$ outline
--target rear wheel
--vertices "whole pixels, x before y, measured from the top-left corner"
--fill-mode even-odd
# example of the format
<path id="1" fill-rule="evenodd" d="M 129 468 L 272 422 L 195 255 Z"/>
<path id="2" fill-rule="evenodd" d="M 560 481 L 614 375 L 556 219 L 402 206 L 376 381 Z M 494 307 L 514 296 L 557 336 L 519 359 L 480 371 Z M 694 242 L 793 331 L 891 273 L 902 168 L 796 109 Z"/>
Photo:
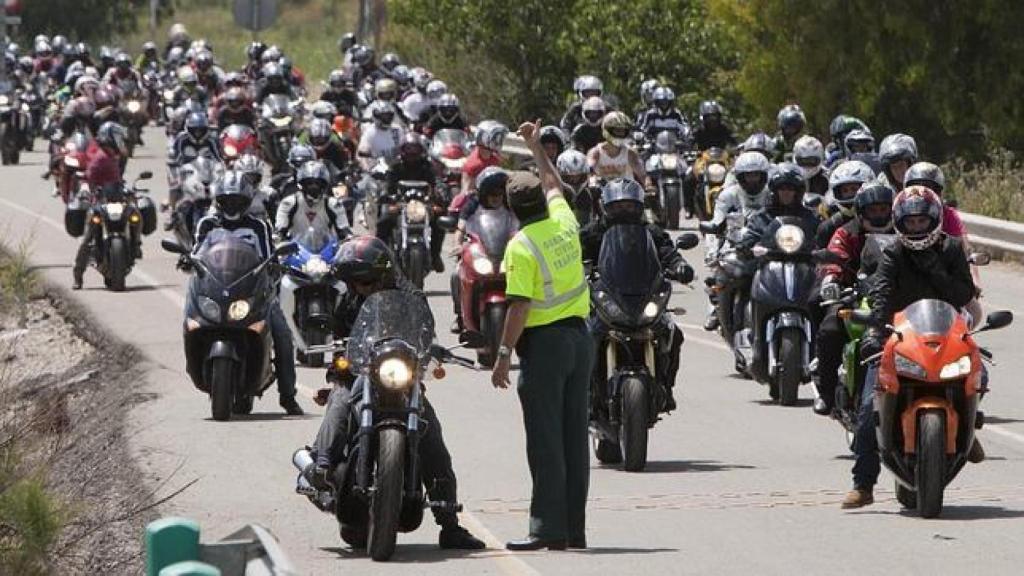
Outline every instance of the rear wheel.
<path id="1" fill-rule="evenodd" d="M 917 494 L 912 490 L 904 486 L 898 482 L 896 482 L 895 489 L 896 498 L 903 508 L 912 510 L 917 508 Z"/>
<path id="2" fill-rule="evenodd" d="M 649 397 L 642 381 L 636 378 L 628 378 L 623 381 L 621 394 L 622 398 L 620 442 L 625 461 L 624 466 L 625 471 L 642 471 L 646 465 L 648 442 Z"/>
<path id="3" fill-rule="evenodd" d="M 227 358 L 215 358 L 210 361 L 209 378 L 209 392 L 211 400 L 211 411 L 213 419 L 219 421 L 225 421 L 230 420 L 232 411 L 234 362 Z"/>
<path id="4" fill-rule="evenodd" d="M 506 313 L 506 307 L 502 304 L 493 304 L 487 306 L 481 319 L 481 330 L 485 338 L 486 344 L 486 352 L 479 354 L 479 361 L 482 366 L 486 368 L 491 368 L 496 358 L 496 354 L 500 345 Z"/>
<path id="5" fill-rule="evenodd" d="M 392 428 L 384 428 L 379 431 L 378 440 L 378 450 L 373 494 L 370 506 L 369 534 L 367 544 L 368 553 L 374 561 L 387 561 L 393 554 L 395 549 L 399 518 L 402 506 L 402 498 L 404 479 L 405 435 L 399 430 Z"/>
<path id="6" fill-rule="evenodd" d="M 783 331 L 780 337 L 778 355 L 780 366 L 779 371 L 775 377 L 778 382 L 779 403 L 784 406 L 792 406 L 796 404 L 798 397 L 798 392 L 802 377 L 802 335 L 795 330 L 789 329 Z"/>
<path id="7" fill-rule="evenodd" d="M 936 518 L 942 512 L 945 481 L 946 441 L 946 424 L 943 411 L 929 410 L 919 417 L 917 440 L 917 460 L 915 473 L 917 489 L 917 509 L 922 518 Z"/>
<path id="8" fill-rule="evenodd" d="M 110 239 L 108 248 L 106 274 L 110 289 L 116 292 L 124 291 L 126 287 L 126 278 L 128 266 L 128 249 L 126 240 L 124 238 L 117 237 Z"/>

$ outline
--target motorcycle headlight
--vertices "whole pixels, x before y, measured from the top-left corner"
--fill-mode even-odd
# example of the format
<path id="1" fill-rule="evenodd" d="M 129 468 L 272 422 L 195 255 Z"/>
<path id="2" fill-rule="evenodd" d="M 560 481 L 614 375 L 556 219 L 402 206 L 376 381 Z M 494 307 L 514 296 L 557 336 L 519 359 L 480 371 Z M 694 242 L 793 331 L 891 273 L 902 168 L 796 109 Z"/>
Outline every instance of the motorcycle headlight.
<path id="1" fill-rule="evenodd" d="M 475 257 L 473 261 L 472 265 L 475 272 L 480 275 L 487 276 L 494 273 L 494 266 L 492 261 L 485 257 Z"/>
<path id="2" fill-rule="evenodd" d="M 775 234 L 775 242 L 783 252 L 788 253 L 796 252 L 801 246 L 804 240 L 804 234 L 803 230 L 796 226 L 787 224 L 780 227 Z"/>
<path id="3" fill-rule="evenodd" d="M 220 322 L 221 318 L 221 310 L 216 301 L 204 296 L 199 296 L 197 300 L 199 310 L 203 317 L 212 322 Z"/>
<path id="4" fill-rule="evenodd" d="M 5 95 L 0 95 L 0 105 L 7 105 L 11 102 L 10 101 L 9 97 Z"/>
<path id="5" fill-rule="evenodd" d="M 895 357 L 895 365 L 897 373 L 920 379 L 923 379 L 927 377 L 927 372 L 921 365 L 901 355 L 897 354 Z"/>
<path id="6" fill-rule="evenodd" d="M 323 259 L 315 255 L 309 258 L 302 266 L 302 271 L 308 275 L 316 277 L 321 276 L 329 272 L 330 267 Z"/>
<path id="7" fill-rule="evenodd" d="M 972 369 L 972 364 L 970 356 L 966 355 L 957 360 L 946 365 L 940 370 L 940 379 L 956 379 L 968 375 Z"/>
<path id="8" fill-rule="evenodd" d="M 163 93 L 163 98 L 166 100 L 170 101 L 174 99 L 174 91 L 172 90 L 165 90 Z"/>
<path id="9" fill-rule="evenodd" d="M 407 203 L 406 208 L 406 217 L 409 222 L 416 223 L 420 223 L 426 220 L 427 214 L 426 205 L 420 201 L 414 200 Z"/>
<path id="10" fill-rule="evenodd" d="M 21 105 L 21 109 L 22 111 L 27 113 L 30 112 L 30 106 L 26 103 L 22 103 Z"/>
<path id="11" fill-rule="evenodd" d="M 224 145 L 224 152 L 225 156 L 232 157 L 237 156 L 238 152 L 237 147 L 229 143 Z"/>
<path id="12" fill-rule="evenodd" d="M 72 156 L 65 156 L 64 161 L 66 165 L 75 168 L 81 167 L 79 161 L 76 157 Z"/>
<path id="13" fill-rule="evenodd" d="M 383 387 L 395 391 L 405 390 L 412 382 L 413 372 L 408 364 L 403 359 L 397 358 L 389 358 L 382 361 L 379 366 L 377 374 L 378 380 Z"/>
<path id="14" fill-rule="evenodd" d="M 132 100 L 127 103 L 127 110 L 131 113 L 136 113 L 141 110 L 141 106 L 140 102 Z"/>
<path id="15" fill-rule="evenodd" d="M 666 171 L 673 172 L 677 170 L 678 163 L 676 155 L 663 155 L 661 159 L 662 165 L 662 169 Z"/>
<path id="16" fill-rule="evenodd" d="M 250 309 L 250 303 L 246 300 L 236 300 L 231 303 L 228 310 L 228 316 L 231 321 L 241 321 L 249 315 Z"/>
<path id="17" fill-rule="evenodd" d="M 273 118 L 269 119 L 274 126 L 279 128 L 289 126 L 293 119 L 289 116 L 285 116 L 283 117 Z"/>
<path id="18" fill-rule="evenodd" d="M 109 219 L 112 221 L 120 221 L 124 213 L 125 205 L 121 203 L 107 203 L 105 206 L 105 210 Z"/>
<path id="19" fill-rule="evenodd" d="M 643 316 L 648 319 L 653 318 L 657 316 L 659 312 L 659 307 L 657 303 L 653 301 L 647 303 L 643 310 Z"/>

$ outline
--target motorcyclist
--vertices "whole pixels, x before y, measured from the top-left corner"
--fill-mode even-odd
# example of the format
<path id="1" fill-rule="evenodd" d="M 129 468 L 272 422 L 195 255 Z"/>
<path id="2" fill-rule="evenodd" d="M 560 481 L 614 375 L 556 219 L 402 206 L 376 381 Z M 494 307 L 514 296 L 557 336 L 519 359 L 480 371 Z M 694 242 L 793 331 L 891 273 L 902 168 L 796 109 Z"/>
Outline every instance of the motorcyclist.
<path id="1" fill-rule="evenodd" d="M 590 172 L 586 156 L 580 151 L 573 149 L 567 149 L 559 155 L 556 161 L 556 167 L 562 180 L 565 198 L 569 199 L 581 227 L 590 222 L 600 211 L 597 201 L 599 194 L 593 194 L 587 186 L 588 177 Z"/>
<path id="2" fill-rule="evenodd" d="M 405 116 L 412 119 L 417 126 L 423 126 L 437 113 L 437 104 L 442 97 L 449 93 L 447 85 L 443 81 L 434 79 L 427 84 L 425 101 L 420 108 L 419 116 L 415 117 Z"/>
<path id="3" fill-rule="evenodd" d="M 872 314 L 870 325 L 860 344 L 861 360 L 871 359 L 883 350 L 888 335 L 886 326 L 891 324 L 895 313 L 922 299 L 940 299 L 961 310 L 975 297 L 976 290 L 962 243 L 942 232 L 943 203 L 936 193 L 922 186 L 910 186 L 898 194 L 893 205 L 893 221 L 898 241 L 884 251 L 869 292 Z M 843 508 L 859 508 L 873 503 L 873 487 L 880 471 L 873 400 L 878 378 L 878 361 L 868 364 L 854 443 L 855 461 L 853 469 L 853 488 L 841 503 Z M 977 438 L 968 455 L 968 461 L 979 462 L 984 459 L 984 452 Z"/>
<path id="4" fill-rule="evenodd" d="M 306 83 L 304 74 L 299 67 L 295 66 L 291 59 L 283 55 L 278 62 L 281 67 L 283 76 L 288 84 L 290 85 L 297 96 L 301 96 L 305 95 L 306 91 L 305 85 Z"/>
<path id="5" fill-rule="evenodd" d="M 878 176 L 879 181 L 889 186 L 898 192 L 903 189 L 906 172 L 918 159 L 918 154 L 916 142 L 912 136 L 899 133 L 895 133 L 886 136 L 882 141 L 879 148 L 879 158 L 882 168 L 882 174 Z"/>
<path id="6" fill-rule="evenodd" d="M 214 59 L 212 53 L 208 50 L 201 50 L 196 55 L 194 59 L 194 65 L 200 85 L 211 95 L 217 95 L 223 90 L 224 73 L 222 69 L 214 64 Z"/>
<path id="7" fill-rule="evenodd" d="M 277 193 L 272 187 L 263 183 L 264 164 L 256 154 L 246 153 L 239 156 L 232 167 L 246 176 L 252 184 L 253 192 L 253 198 L 248 213 L 254 216 L 266 220 L 269 224 L 276 215 Z"/>
<path id="8" fill-rule="evenodd" d="M 839 114 L 831 121 L 829 130 L 831 140 L 826 149 L 826 167 L 831 168 L 837 163 L 846 158 L 845 143 L 846 136 L 852 131 L 856 129 L 861 129 L 870 132 L 866 124 L 855 117 L 847 115 Z"/>
<path id="9" fill-rule="evenodd" d="M 685 147 L 689 146 L 690 130 L 688 124 L 679 109 L 675 107 L 675 94 L 668 86 L 660 86 L 653 93 L 653 105 L 644 117 L 643 122 L 638 128 L 648 142 L 652 142 L 658 133 L 667 130 L 674 133 L 679 144 Z"/>
<path id="10" fill-rule="evenodd" d="M 99 55 L 100 59 L 97 68 L 101 79 L 114 65 L 115 53 L 111 47 L 105 45 L 101 46 Z"/>
<path id="11" fill-rule="evenodd" d="M 235 124 L 248 126 L 255 131 L 258 125 L 258 116 L 249 102 L 244 89 L 237 87 L 232 87 L 225 92 L 216 116 L 217 126 L 222 130 L 228 126 Z"/>
<path id="12" fill-rule="evenodd" d="M 823 216 L 827 214 L 827 207 L 823 197 L 830 191 L 828 173 L 823 169 L 824 159 L 824 148 L 818 139 L 809 135 L 803 135 L 794 143 L 793 154 L 793 162 L 797 164 L 803 173 L 807 188 L 807 195 L 821 201 L 822 212 Z"/>
<path id="13" fill-rule="evenodd" d="M 404 97 L 400 103 L 407 117 L 419 120 L 431 103 L 430 99 L 427 95 L 427 87 L 434 78 L 430 72 L 422 68 L 415 68 L 412 73 L 412 78 L 414 90 Z"/>
<path id="14" fill-rule="evenodd" d="M 320 100 L 331 102 L 340 113 L 349 116 L 353 116 L 357 101 L 357 96 L 351 84 L 350 78 L 346 75 L 345 71 L 340 69 L 335 69 L 329 73 L 327 88 L 321 93 Z"/>
<path id="15" fill-rule="evenodd" d="M 174 48 L 180 48 L 182 51 L 188 49 L 191 39 L 184 24 L 180 23 L 174 23 L 170 28 L 168 34 L 168 40 L 164 50 L 165 60 L 168 53 Z"/>
<path id="16" fill-rule="evenodd" d="M 640 183 L 644 183 L 647 179 L 643 163 L 636 151 L 629 147 L 625 141 L 630 135 L 632 126 L 628 118 L 623 113 L 615 111 L 607 114 L 602 121 L 602 131 L 605 141 L 592 148 L 587 154 L 588 164 L 595 177 L 610 180 L 617 178 L 630 178 Z"/>
<path id="17" fill-rule="evenodd" d="M 388 171 L 387 188 L 388 194 L 381 201 L 385 203 L 380 206 L 380 215 L 376 229 L 377 237 L 388 243 L 397 221 L 396 214 L 386 202 L 386 198 L 393 198 L 397 195 L 400 181 L 419 181 L 428 183 L 432 201 L 430 207 L 436 212 L 444 209 L 444 201 L 437 195 L 436 188 L 437 173 L 427 154 L 427 149 L 422 136 L 415 133 L 408 133 L 403 137 L 398 153 L 398 160 L 391 164 Z M 441 255 L 445 232 L 436 218 L 430 218 L 431 232 L 430 246 L 432 267 L 435 272 L 441 273 L 445 270 Z"/>
<path id="18" fill-rule="evenodd" d="M 135 69 L 142 72 L 152 67 L 158 70 L 162 70 L 162 63 L 155 43 L 151 41 L 146 41 L 142 47 L 142 51 L 137 58 L 135 62 Z"/>
<path id="19" fill-rule="evenodd" d="M 332 176 L 331 182 L 335 181 L 340 173 L 346 170 L 349 164 L 349 157 L 348 150 L 333 130 L 332 126 L 327 120 L 316 118 L 309 123 L 307 128 L 298 138 L 299 142 L 311 146 L 315 151 L 317 159 L 326 164 Z"/>
<path id="20" fill-rule="evenodd" d="M 583 122 L 583 104 L 589 99 L 595 97 L 600 99 L 603 94 L 603 84 L 600 79 L 595 76 L 589 75 L 585 75 L 578 78 L 575 83 L 575 88 L 577 96 L 577 100 L 572 104 L 560 120 L 559 125 L 565 133 L 571 134 L 576 127 Z"/>
<path id="21" fill-rule="evenodd" d="M 106 87 L 101 87 L 94 92 L 93 101 L 95 105 L 94 118 L 94 123 L 100 125 L 105 122 L 112 121 L 122 123 L 121 115 L 118 107 L 118 103 L 113 89 Z"/>
<path id="22" fill-rule="evenodd" d="M 653 106 L 653 95 L 655 90 L 660 86 L 660 82 L 656 79 L 647 79 L 642 82 L 640 86 L 640 101 L 635 113 L 635 117 L 634 126 L 638 127 L 644 124 L 644 117 Z"/>
<path id="23" fill-rule="evenodd" d="M 299 188 L 296 177 L 300 168 L 305 164 L 316 159 L 316 154 L 312 147 L 300 143 L 291 147 L 288 154 L 287 163 L 287 170 L 271 176 L 271 187 L 277 191 L 271 200 L 277 201 L 298 192 Z M 276 218 L 276 211 L 270 215 Z"/>
<path id="24" fill-rule="evenodd" d="M 724 149 L 734 149 L 738 144 L 732 131 L 722 120 L 722 107 L 716 100 L 706 100 L 701 103 L 699 108 L 700 124 L 693 134 L 694 142 L 698 151 L 704 151 L 714 147 Z"/>
<path id="25" fill-rule="evenodd" d="M 825 248 L 837 230 L 855 217 L 855 200 L 859 189 L 864 185 L 874 180 L 874 173 L 868 165 L 856 160 L 847 160 L 835 167 L 829 177 L 830 194 L 828 199 L 830 208 L 834 213 L 818 227 L 815 240 L 818 248 Z"/>
<path id="26" fill-rule="evenodd" d="M 378 159 L 382 158 L 390 162 L 397 154 L 398 148 L 406 132 L 402 127 L 394 125 L 395 113 L 390 104 L 380 101 L 375 101 L 369 107 L 368 111 L 372 119 L 373 123 L 362 131 L 357 153 L 362 169 L 369 172 L 373 165 Z"/>
<path id="27" fill-rule="evenodd" d="M 108 70 L 103 79 L 103 83 L 119 87 L 124 90 L 130 87 L 137 89 L 142 89 L 142 78 L 139 72 L 132 68 L 131 59 L 127 53 L 121 52 L 116 55 L 114 59 L 114 65 Z"/>
<path id="28" fill-rule="evenodd" d="M 337 44 L 338 49 L 344 61 L 343 64 L 350 64 L 349 59 L 352 48 L 356 46 L 357 42 L 357 39 L 355 34 L 351 32 L 347 32 L 340 37 Z"/>
<path id="29" fill-rule="evenodd" d="M 459 99 L 453 94 L 445 94 L 439 98 L 436 107 L 436 112 L 426 123 L 422 131 L 425 136 L 432 137 L 440 130 L 448 129 L 467 130 L 468 126 L 466 121 L 461 112 Z"/>
<path id="30" fill-rule="evenodd" d="M 804 206 L 802 199 L 805 189 L 802 172 L 798 166 L 792 163 L 782 163 L 772 171 L 768 181 L 768 194 L 764 207 L 753 214 L 747 221 L 737 247 L 741 253 L 749 253 L 752 249 L 763 237 L 764 233 L 778 216 L 788 216 L 800 218 L 813 228 L 817 226 L 819 219 L 816 213 Z"/>
<path id="31" fill-rule="evenodd" d="M 261 59 L 263 53 L 267 47 L 263 42 L 254 40 L 246 48 L 246 57 L 247 61 L 243 69 L 243 73 L 252 80 L 256 80 L 260 75 L 262 66 Z"/>
<path id="32" fill-rule="evenodd" d="M 257 92 L 256 103 L 262 103 L 265 98 L 272 94 L 282 94 L 288 97 L 289 100 L 296 100 L 296 95 L 291 85 L 286 80 L 282 69 L 279 63 L 275 61 L 265 64 L 262 69 L 262 77 L 257 83 Z"/>
<path id="33" fill-rule="evenodd" d="M 820 294 L 823 301 L 831 301 L 839 299 L 844 289 L 855 285 L 860 267 L 861 255 L 868 234 L 887 234 L 892 232 L 892 206 L 895 193 L 888 186 L 875 182 L 864 185 L 857 193 L 854 203 L 856 216 L 838 229 L 828 243 L 827 250 L 835 255 L 839 261 L 821 265 L 818 272 L 822 279 Z M 818 366 L 815 378 L 819 393 L 814 403 L 814 411 L 820 415 L 827 415 L 832 412 L 838 380 L 837 370 L 842 362 L 842 353 L 847 337 L 842 320 L 838 317 L 839 305 L 833 305 L 828 308 L 820 325 L 816 339 Z"/>
<path id="34" fill-rule="evenodd" d="M 99 85 L 93 77 L 83 76 L 75 80 L 75 97 L 64 108 L 61 119 L 60 128 L 63 134 L 69 135 L 77 131 L 82 131 L 89 134 L 95 134 L 99 127 L 95 120 L 94 115 L 96 107 L 92 97 Z"/>
<path id="35" fill-rule="evenodd" d="M 601 197 L 603 213 L 599 219 L 583 227 L 580 231 L 580 242 L 584 262 L 598 262 L 605 231 L 614 226 L 645 226 L 653 241 L 666 279 L 688 284 L 694 279 L 694 270 L 679 253 L 669 234 L 653 223 L 644 223 L 644 191 L 640 183 L 628 178 L 614 178 L 604 185 Z M 656 376 L 666 384 L 667 396 L 664 411 L 669 412 L 676 408 L 673 390 L 679 362 L 679 351 L 683 342 L 683 333 L 667 315 L 656 325 L 659 359 L 657 364 L 661 369 Z M 599 351 L 608 330 L 593 313 L 587 322 Z M 599 362 L 593 373 L 592 390 L 603 390 L 606 380 L 603 362 Z"/>
<path id="36" fill-rule="evenodd" d="M 198 77 L 194 69 L 189 66 L 183 66 L 179 68 L 177 73 L 179 82 L 179 86 L 175 89 L 173 99 L 173 104 L 175 108 L 180 107 L 188 100 L 201 103 L 205 106 L 209 101 L 209 95 L 204 88 L 199 85 Z"/>
<path id="37" fill-rule="evenodd" d="M 310 228 L 331 233 L 341 241 L 351 236 L 351 231 L 345 210 L 341 203 L 330 194 L 331 175 L 328 169 L 322 162 L 314 160 L 305 163 L 298 170 L 295 177 L 299 191 L 281 199 L 275 216 L 274 231 L 277 238 L 282 241 L 296 239 Z"/>
<path id="38" fill-rule="evenodd" d="M 546 153 L 553 165 L 557 162 L 557 158 L 564 152 L 568 144 L 565 133 L 557 126 L 550 125 L 540 128 L 540 142 Z"/>
<path id="39" fill-rule="evenodd" d="M 467 157 L 463 165 L 461 192 L 465 194 L 475 189 L 475 182 L 477 177 L 486 167 L 500 165 L 502 160 L 500 152 L 509 129 L 501 123 L 493 120 L 484 120 L 478 124 L 475 139 L 476 145 Z"/>
<path id="40" fill-rule="evenodd" d="M 213 184 L 213 193 L 217 211 L 201 219 L 197 225 L 193 254 L 198 253 L 207 235 L 214 229 L 223 229 L 253 245 L 259 250 L 262 259 L 268 259 L 272 253 L 273 240 L 270 226 L 263 220 L 248 213 L 255 192 L 251 180 L 241 171 L 229 170 Z M 270 307 L 268 316 L 274 347 L 274 367 L 278 385 L 279 403 L 288 415 L 297 416 L 305 413 L 296 400 L 296 376 L 293 344 L 290 331 L 279 303 L 276 297 Z"/>
<path id="41" fill-rule="evenodd" d="M 343 244 L 333 264 L 335 276 L 346 282 L 349 289 L 343 296 L 334 314 L 335 337 L 344 338 L 349 336 L 363 304 L 368 296 L 381 290 L 398 289 L 426 299 L 399 271 L 385 243 L 372 236 L 359 236 Z M 349 373 L 340 373 L 332 368 L 327 375 L 327 380 L 332 386 L 321 425 L 312 447 L 316 466 L 312 481 L 319 489 L 327 489 L 332 485 L 339 486 L 342 480 L 334 477 L 332 471 L 343 458 L 348 442 L 349 420 L 352 416 L 352 387 L 354 380 Z M 444 442 L 441 426 L 436 413 L 426 396 L 422 396 L 422 413 L 423 431 L 418 444 L 420 471 L 430 499 L 436 501 L 457 502 L 456 477 L 451 465 L 451 457 Z M 483 549 L 486 545 L 459 525 L 457 514 L 450 508 L 434 508 L 435 521 L 440 525 L 439 546 L 446 549 Z"/>
<path id="42" fill-rule="evenodd" d="M 777 118 L 778 133 L 775 138 L 772 150 L 772 160 L 776 162 L 789 161 L 792 157 L 792 153 L 795 142 L 802 134 L 806 125 L 806 119 L 803 111 L 798 104 L 789 104 L 780 109 Z"/>
<path id="43" fill-rule="evenodd" d="M 122 160 L 127 154 L 127 132 L 124 127 L 113 122 L 105 122 L 97 131 L 95 140 L 91 142 L 86 154 L 87 162 L 85 173 L 85 180 L 89 185 L 91 198 L 81 198 L 85 201 L 101 199 L 107 187 L 118 187 L 122 185 L 123 165 Z M 87 225 L 74 262 L 72 289 L 77 290 L 82 289 L 84 272 L 89 262 L 96 227 L 90 223 L 91 213 L 87 215 Z M 141 242 L 139 234 L 135 234 L 136 242 L 133 246 L 136 259 L 141 257 Z"/>
<path id="44" fill-rule="evenodd" d="M 603 135 L 601 124 L 607 112 L 605 101 L 596 95 L 585 100 L 581 107 L 581 120 L 569 134 L 574 148 L 585 154 L 603 141 Z"/>
<path id="45" fill-rule="evenodd" d="M 218 162 L 223 161 L 218 141 L 210 132 L 208 120 L 204 112 L 192 112 L 186 117 L 183 130 L 173 140 L 168 151 L 168 158 L 169 178 L 171 182 L 168 194 L 168 203 L 170 208 L 174 208 L 181 197 L 181 183 L 178 176 L 179 169 L 202 155 Z M 169 221 L 167 230 L 174 224 Z"/>

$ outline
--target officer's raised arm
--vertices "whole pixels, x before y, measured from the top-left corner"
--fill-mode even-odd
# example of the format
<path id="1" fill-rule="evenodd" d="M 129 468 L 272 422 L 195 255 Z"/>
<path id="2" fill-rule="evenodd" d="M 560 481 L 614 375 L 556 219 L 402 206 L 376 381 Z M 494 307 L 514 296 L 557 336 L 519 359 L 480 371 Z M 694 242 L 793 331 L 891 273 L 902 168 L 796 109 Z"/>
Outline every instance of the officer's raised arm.
<path id="1" fill-rule="evenodd" d="M 562 197 L 562 190 L 563 184 L 557 170 L 545 152 L 540 142 L 540 118 L 534 122 L 525 122 L 520 125 L 517 132 L 524 140 L 531 152 L 538 169 L 542 185 L 548 202 L 557 197 Z"/>

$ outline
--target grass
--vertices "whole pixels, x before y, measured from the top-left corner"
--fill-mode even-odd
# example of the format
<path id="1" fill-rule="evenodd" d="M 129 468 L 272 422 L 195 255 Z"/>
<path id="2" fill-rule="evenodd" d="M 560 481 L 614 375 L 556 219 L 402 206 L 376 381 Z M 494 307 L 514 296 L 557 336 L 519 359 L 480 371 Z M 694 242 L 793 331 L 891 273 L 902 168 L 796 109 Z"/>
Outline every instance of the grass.
<path id="1" fill-rule="evenodd" d="M 17 316 L 19 327 L 24 327 L 27 321 L 26 313 L 28 301 L 37 293 L 39 286 L 39 280 L 30 262 L 32 238 L 28 237 L 21 240 L 16 247 L 11 247 L 0 244 L 0 312 L 12 312 Z"/>
<path id="2" fill-rule="evenodd" d="M 48 491 L 40 474 L 25 473 L 26 466 L 16 454 L 16 438 L 4 438 L 6 443 L 0 450 L 0 574 L 21 574 L 29 576 L 52 574 L 50 553 L 60 537 L 65 519 L 62 508 Z"/>
<path id="3" fill-rule="evenodd" d="M 957 201 L 959 209 L 995 218 L 1020 222 L 1024 222 L 1024 166 L 1021 161 L 1013 152 L 1003 149 L 990 150 L 987 161 L 976 164 L 969 164 L 960 158 L 943 166 L 947 181 L 947 186 Z"/>

